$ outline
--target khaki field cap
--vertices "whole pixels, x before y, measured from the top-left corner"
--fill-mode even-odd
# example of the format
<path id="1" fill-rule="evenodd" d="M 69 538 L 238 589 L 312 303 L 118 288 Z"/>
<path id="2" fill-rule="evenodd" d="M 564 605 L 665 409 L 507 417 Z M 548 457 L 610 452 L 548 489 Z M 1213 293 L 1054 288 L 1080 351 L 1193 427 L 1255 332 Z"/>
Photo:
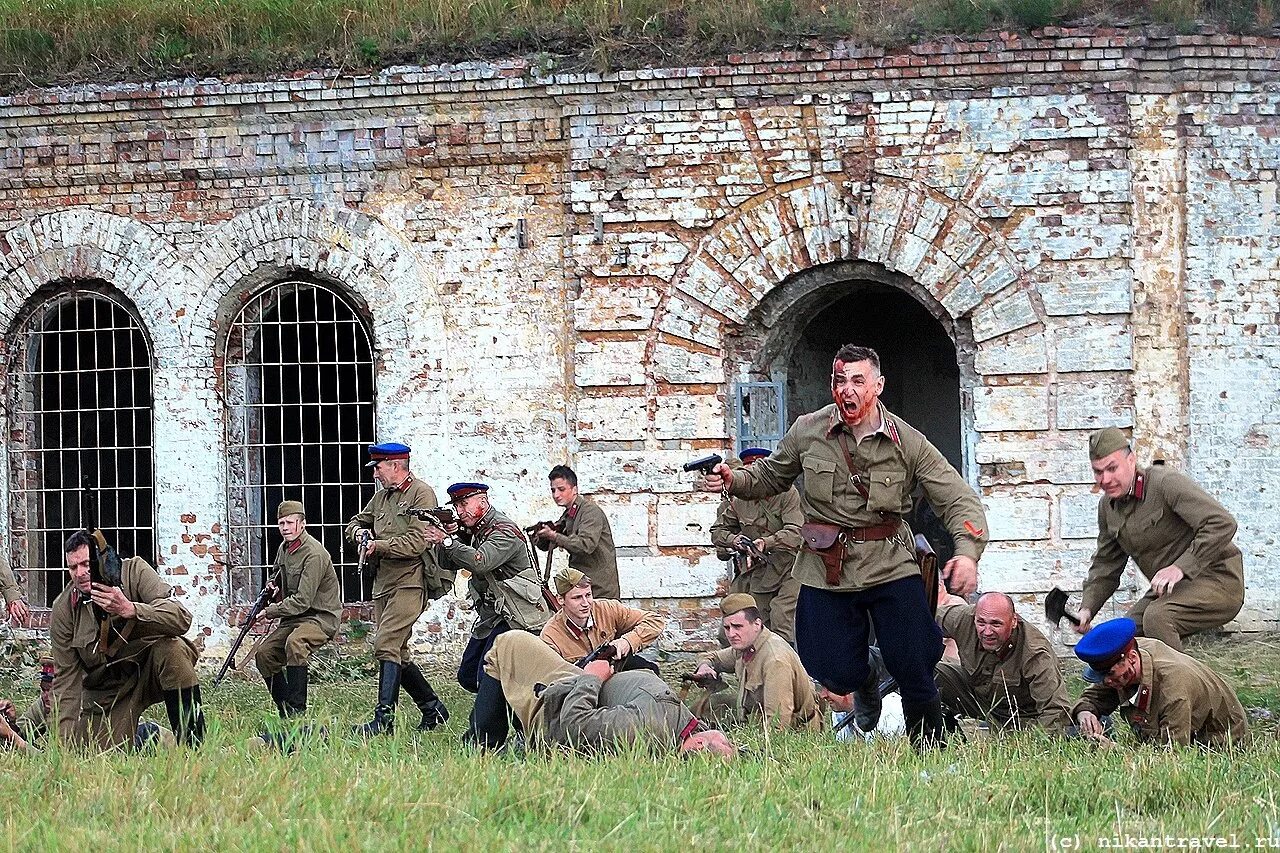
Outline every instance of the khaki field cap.
<path id="1" fill-rule="evenodd" d="M 304 506 L 300 501 L 292 500 L 286 500 L 279 504 L 277 512 L 277 521 L 289 515 L 296 514 L 302 516 L 305 520 L 305 511 Z"/>
<path id="2" fill-rule="evenodd" d="M 750 607 L 758 607 L 757 603 L 753 596 L 747 593 L 732 593 L 723 599 L 720 606 L 723 616 L 727 617 L 744 609 Z"/>
<path id="3" fill-rule="evenodd" d="M 568 592 L 576 587 L 585 579 L 585 576 L 580 570 L 570 568 L 558 573 L 554 577 L 554 581 L 557 593 L 561 597 L 565 596 Z"/>
<path id="4" fill-rule="evenodd" d="M 1094 461 L 1100 460 L 1119 450 L 1129 447 L 1129 439 L 1121 430 L 1115 427 L 1108 427 L 1096 431 L 1090 435 L 1089 443 L 1090 459 Z"/>

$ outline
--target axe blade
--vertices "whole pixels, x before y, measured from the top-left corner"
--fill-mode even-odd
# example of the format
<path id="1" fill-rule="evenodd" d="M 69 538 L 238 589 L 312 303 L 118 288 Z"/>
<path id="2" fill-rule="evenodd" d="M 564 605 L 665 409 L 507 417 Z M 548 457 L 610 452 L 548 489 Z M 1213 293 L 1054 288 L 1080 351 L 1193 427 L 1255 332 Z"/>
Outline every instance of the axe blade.
<path id="1" fill-rule="evenodd" d="M 1078 617 L 1067 611 L 1066 606 L 1068 599 L 1067 593 L 1056 587 L 1046 595 L 1045 604 L 1046 617 L 1055 625 L 1059 625 L 1064 617 L 1073 624 L 1078 626 L 1080 622 Z"/>

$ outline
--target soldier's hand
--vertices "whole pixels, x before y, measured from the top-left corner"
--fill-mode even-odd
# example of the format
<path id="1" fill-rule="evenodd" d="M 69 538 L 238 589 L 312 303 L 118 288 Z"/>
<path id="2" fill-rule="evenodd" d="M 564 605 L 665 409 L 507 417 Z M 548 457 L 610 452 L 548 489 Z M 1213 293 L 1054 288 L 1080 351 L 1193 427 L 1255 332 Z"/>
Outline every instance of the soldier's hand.
<path id="1" fill-rule="evenodd" d="M 612 676 L 613 672 L 612 666 L 609 662 L 598 659 L 589 663 L 584 667 L 584 671 L 588 674 L 599 678 L 603 681 L 607 681 Z"/>
<path id="2" fill-rule="evenodd" d="M 694 673 L 694 679 L 702 681 L 715 679 L 717 676 L 717 672 L 709 663 L 703 662 L 697 668 Z"/>
<path id="3" fill-rule="evenodd" d="M 977 564 L 973 559 L 966 556 L 956 555 L 947 562 L 942 571 L 942 576 L 947 582 L 947 586 L 953 593 L 962 597 L 969 595 L 976 590 L 978 581 Z"/>
<path id="4" fill-rule="evenodd" d="M 554 540 L 556 532 L 552 526 L 548 524 L 539 524 L 534 534 L 537 539 L 542 542 L 549 542 Z"/>
<path id="5" fill-rule="evenodd" d="M 733 473 L 729 465 L 722 462 L 715 466 L 711 474 L 701 477 L 697 487 L 703 491 L 718 492 L 731 486 L 733 479 Z"/>
<path id="6" fill-rule="evenodd" d="M 735 551 L 744 554 L 749 553 L 752 547 L 752 542 L 750 538 L 745 535 L 738 534 L 733 541 L 733 547 Z"/>
<path id="7" fill-rule="evenodd" d="M 29 624 L 30 618 L 30 611 L 28 605 L 21 598 L 9 603 L 7 608 L 9 619 L 15 624 L 26 628 Z"/>
<path id="8" fill-rule="evenodd" d="M 1074 630 L 1079 634 L 1085 634 L 1092 628 L 1091 624 L 1092 612 L 1085 608 L 1081 608 L 1077 613 L 1079 624 L 1075 625 Z"/>
<path id="9" fill-rule="evenodd" d="M 91 587 L 91 597 L 94 603 L 104 611 L 111 615 L 130 619 L 136 617 L 136 609 L 133 602 L 126 597 L 122 589 L 118 587 L 97 583 L 93 583 Z"/>
<path id="10" fill-rule="evenodd" d="M 1104 735 L 1104 728 L 1100 720 L 1096 715 L 1089 711 L 1080 711 L 1077 717 L 1077 724 L 1082 734 L 1091 738 L 1100 737 Z"/>
<path id="11" fill-rule="evenodd" d="M 282 594 L 280 589 L 274 581 L 268 583 L 265 589 L 268 591 L 267 598 L 268 601 L 278 602 L 282 600 Z"/>
<path id="12" fill-rule="evenodd" d="M 364 553 L 366 558 L 376 556 L 376 540 L 371 538 L 364 544 Z"/>
<path id="13" fill-rule="evenodd" d="M 428 525 L 424 531 L 424 535 L 427 542 L 434 545 L 443 542 L 447 535 L 445 531 L 433 525 Z"/>
<path id="14" fill-rule="evenodd" d="M 1185 577 L 1183 571 L 1176 565 L 1171 565 L 1158 571 L 1151 579 L 1151 589 L 1159 598 L 1173 591 L 1174 586 Z"/>
<path id="15" fill-rule="evenodd" d="M 614 659 L 621 659 L 632 653 L 633 649 L 629 641 L 624 638 L 618 638 L 610 644 L 615 650 Z"/>
<path id="16" fill-rule="evenodd" d="M 12 725 L 16 725 L 17 712 L 14 703 L 8 699 L 0 699 L 0 717 L 6 720 Z"/>

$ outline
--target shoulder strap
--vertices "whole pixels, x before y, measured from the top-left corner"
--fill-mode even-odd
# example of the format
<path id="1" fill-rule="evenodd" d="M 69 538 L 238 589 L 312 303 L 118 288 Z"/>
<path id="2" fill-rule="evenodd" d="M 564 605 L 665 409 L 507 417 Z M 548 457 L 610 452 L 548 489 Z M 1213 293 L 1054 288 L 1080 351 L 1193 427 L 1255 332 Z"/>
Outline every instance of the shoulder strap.
<path id="1" fill-rule="evenodd" d="M 855 489 L 864 500 L 869 500 L 869 492 L 863 478 L 864 473 L 855 463 L 848 445 L 846 433 L 841 429 L 838 433 L 838 438 L 850 476 L 850 480 Z"/>

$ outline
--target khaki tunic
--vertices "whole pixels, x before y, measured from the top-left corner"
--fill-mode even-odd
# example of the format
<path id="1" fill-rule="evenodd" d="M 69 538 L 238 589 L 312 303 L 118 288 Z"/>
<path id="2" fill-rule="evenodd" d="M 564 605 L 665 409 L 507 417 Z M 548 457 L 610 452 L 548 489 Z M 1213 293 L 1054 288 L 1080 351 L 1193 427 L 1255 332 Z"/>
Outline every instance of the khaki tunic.
<path id="1" fill-rule="evenodd" d="M 737 705 L 745 716 L 759 715 L 780 729 L 792 728 L 818 731 L 822 729 L 822 720 L 812 682 L 794 649 L 782 638 L 764 627 L 751 649 L 740 651 L 730 648 L 708 653 L 701 658 L 718 672 L 735 674 L 739 683 Z"/>
<path id="2" fill-rule="evenodd" d="M 48 729 L 48 715 L 40 696 L 38 694 L 28 707 L 16 718 L 16 730 L 30 745 L 46 737 Z"/>
<path id="3" fill-rule="evenodd" d="M 450 546 L 441 546 L 447 565 L 454 570 L 468 570 L 471 574 L 467 595 L 477 610 L 477 618 L 472 627 L 472 638 L 485 639 L 498 623 L 505 620 L 512 626 L 529 630 L 539 630 L 551 616 L 542 597 L 541 580 L 532 565 L 522 532 L 508 517 L 491 508 L 469 534 L 470 544 L 465 544 L 460 537 L 454 537 Z"/>
<path id="4" fill-rule="evenodd" d="M 0 553 L 0 593 L 3 597 L 6 605 L 10 604 L 23 598 L 22 592 L 5 554 Z"/>
<path id="5" fill-rule="evenodd" d="M 1177 565 L 1185 575 L 1170 594 L 1160 599 L 1147 595 L 1157 603 L 1176 595 L 1181 606 L 1202 611 L 1202 618 L 1176 618 L 1181 634 L 1223 625 L 1237 614 L 1244 603 L 1243 556 L 1233 540 L 1238 525 L 1224 507 L 1185 475 L 1160 464 L 1139 470 L 1133 494 L 1116 500 L 1103 496 L 1098 504 L 1098 544 L 1083 592 L 1082 607 L 1096 615 L 1118 587 L 1127 561 L 1131 557 L 1148 580 L 1168 565 Z M 1177 637 L 1161 638 L 1175 646 Z"/>
<path id="6" fill-rule="evenodd" d="M 59 737 L 70 741 L 94 742 L 105 748 L 131 743 L 142 711 L 163 700 L 163 691 L 195 686 L 199 682 L 194 669 L 198 656 L 194 646 L 182 636 L 191 626 L 192 616 L 174 595 L 174 591 L 145 560 L 135 557 L 123 561 L 121 586 L 127 598 L 134 603 L 137 613 L 132 621 L 113 616 L 109 656 L 98 648 L 98 623 L 91 606 L 79 604 L 79 592 L 72 584 L 65 588 L 52 605 L 50 633 L 56 672 L 53 686 Z M 120 634 L 128 629 L 128 640 L 121 643 Z"/>
<path id="7" fill-rule="evenodd" d="M 424 566 L 434 566 L 434 556 L 425 538 L 425 528 L 427 523 L 405 513 L 409 508 L 438 508 L 435 492 L 424 482 L 411 477 L 397 489 L 381 489 L 376 492 L 364 509 L 353 517 L 345 529 L 348 540 L 355 544 L 358 531 L 364 529 L 373 530 L 377 570 L 373 586 L 374 599 L 386 596 L 399 589 L 424 589 Z"/>
<path id="8" fill-rule="evenodd" d="M 849 450 L 863 474 L 869 497 L 863 498 L 853 484 L 837 434 L 846 429 L 834 403 L 797 419 L 772 455 L 735 471 L 731 495 L 753 500 L 784 492 L 803 474 L 801 504 L 806 520 L 851 527 L 865 527 L 883 523 L 882 512 L 904 517 L 911 511 L 911 494 L 918 484 L 954 539 L 956 554 L 978 560 L 988 540 L 986 516 L 978 496 L 942 455 L 922 434 L 881 406 L 880 414 L 897 439 L 878 431 L 860 442 L 848 435 Z M 899 535 L 889 539 L 848 544 L 838 585 L 827 586 L 825 567 L 819 555 L 802 548 L 795 564 L 794 575 L 805 586 L 844 591 L 857 591 L 919 574 L 910 527 L 903 521 Z"/>
<path id="9" fill-rule="evenodd" d="M 1129 722 L 1139 740 L 1160 744 L 1199 745 L 1216 748 L 1247 745 L 1249 734 L 1245 712 L 1235 693 L 1220 676 L 1206 665 L 1152 638 L 1138 638 L 1136 642 L 1141 662 L 1141 682 L 1123 701 L 1118 691 L 1101 684 L 1088 687 L 1070 712 L 1073 720 L 1082 711 L 1089 711 L 1099 717 L 1117 712 Z"/>
<path id="10" fill-rule="evenodd" d="M 593 596 L 598 599 L 617 599 L 621 597 L 615 550 L 611 529 L 605 513 L 592 498 L 579 495 L 575 502 L 567 508 L 557 523 L 563 532 L 556 533 L 551 541 L 569 554 L 569 566 L 580 571 L 591 580 Z"/>
<path id="11" fill-rule="evenodd" d="M 342 605 L 338 579 L 330 555 L 319 541 L 304 531 L 292 550 L 283 542 L 277 552 L 275 567 L 283 600 L 267 607 L 263 614 L 265 619 L 281 619 L 280 625 L 267 636 L 258 647 L 255 658 L 259 671 L 266 675 L 274 674 L 286 665 L 306 665 L 313 650 L 336 636 L 341 615 Z"/>
<path id="12" fill-rule="evenodd" d="M 634 652 L 646 647 L 657 639 L 665 627 L 665 620 L 657 613 L 628 607 L 615 600 L 597 599 L 593 601 L 590 619 L 585 630 L 578 628 L 569 621 L 563 609 L 554 614 L 541 631 L 541 639 L 567 661 L 576 662 L 604 644 L 617 639 L 626 639 Z"/>
<path id="13" fill-rule="evenodd" d="M 781 493 L 759 500 L 729 498 L 721 502 L 716 520 L 710 531 L 712 544 L 731 557 L 733 540 L 739 535 L 744 535 L 753 540 L 763 540 L 767 558 L 764 565 L 755 567 L 750 573 L 746 592 L 774 593 L 789 576 L 802 543 L 800 530 L 805 520 L 798 491 L 793 487 Z"/>
<path id="14" fill-rule="evenodd" d="M 1021 620 L 1003 649 L 997 652 L 988 652 L 982 648 L 974 622 L 974 605 L 943 605 L 939 611 L 937 620 L 945 636 L 955 640 L 960 658 L 959 669 L 965 686 L 975 698 L 984 718 L 999 727 L 1018 729 L 1037 725 L 1052 733 L 1062 734 L 1070 724 L 1070 704 L 1058 660 L 1048 639 L 1035 627 Z"/>

